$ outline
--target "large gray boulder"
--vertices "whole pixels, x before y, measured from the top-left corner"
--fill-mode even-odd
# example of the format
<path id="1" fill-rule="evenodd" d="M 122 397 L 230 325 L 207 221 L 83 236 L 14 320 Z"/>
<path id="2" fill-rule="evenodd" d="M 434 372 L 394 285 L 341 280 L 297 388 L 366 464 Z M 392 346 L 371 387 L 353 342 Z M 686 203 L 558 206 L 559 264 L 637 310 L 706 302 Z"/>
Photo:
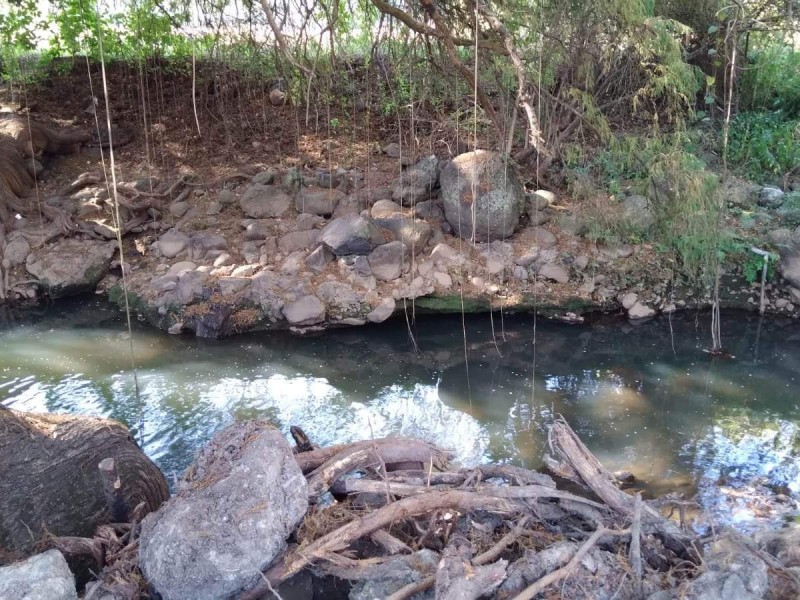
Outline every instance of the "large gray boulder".
<path id="1" fill-rule="evenodd" d="M 357 215 L 351 215 L 335 219 L 323 229 L 319 236 L 318 241 L 324 245 L 337 256 L 356 255 L 366 255 L 374 248 L 386 242 L 385 238 L 378 227 L 370 220 Z"/>
<path id="2" fill-rule="evenodd" d="M 43 553 L 35 555 L 23 561 L 0 568 L 0 598 L 12 600 L 77 600 L 77 595 L 74 578 L 62 554 L 57 550 L 50 550 Z"/>
<path id="3" fill-rule="evenodd" d="M 332 215 L 336 209 L 338 204 L 346 197 L 344 193 L 336 189 L 314 188 L 303 188 L 297 195 L 295 199 L 295 206 L 297 211 L 301 213 L 307 213 L 326 217 Z"/>
<path id="4" fill-rule="evenodd" d="M 286 539 L 302 520 L 308 508 L 307 485 L 288 444 L 281 433 L 265 421 L 249 421 L 231 425 L 215 435 L 184 475 L 177 496 L 143 521 L 140 543 L 140 565 L 145 576 L 164 600 L 213 600 L 232 596 L 256 583 L 262 570 L 268 567 L 286 548 Z"/>
<path id="5" fill-rule="evenodd" d="M 400 178 L 392 185 L 392 199 L 399 204 L 407 206 L 418 201 L 425 200 L 431 197 L 438 186 L 439 178 L 439 162 L 436 156 L 431 155 L 422 159 L 414 165 L 401 173 Z"/>
<path id="6" fill-rule="evenodd" d="M 395 241 L 380 246 L 374 249 L 367 257 L 372 275 L 374 275 L 376 279 L 384 281 L 392 281 L 399 278 L 402 274 L 404 266 L 408 260 L 408 251 L 406 246 L 400 241 Z"/>
<path id="7" fill-rule="evenodd" d="M 278 218 L 287 216 L 290 212 L 292 203 L 291 197 L 278 186 L 259 184 L 252 184 L 245 192 L 240 200 L 240 205 L 243 211 L 247 216 L 258 219 L 265 218 Z"/>
<path id="8" fill-rule="evenodd" d="M 51 298 L 57 298 L 94 291 L 95 287 L 108 271 L 116 249 L 116 241 L 107 242 L 91 240 L 63 239 L 52 246 L 48 246 L 28 255 L 26 262 L 27 271 L 37 279 Z"/>
<path id="9" fill-rule="evenodd" d="M 283 315 L 290 324 L 294 326 L 307 326 L 320 323 L 325 320 L 326 312 L 324 304 L 315 295 L 306 295 L 295 301 L 288 304 L 283 307 Z"/>
<path id="10" fill-rule="evenodd" d="M 517 230 L 524 207 L 524 190 L 519 182 L 514 167 L 506 163 L 498 153 L 483 150 L 458 155 L 444 167 L 440 177 L 445 216 L 456 234 L 463 239 L 484 242 L 507 238 Z"/>

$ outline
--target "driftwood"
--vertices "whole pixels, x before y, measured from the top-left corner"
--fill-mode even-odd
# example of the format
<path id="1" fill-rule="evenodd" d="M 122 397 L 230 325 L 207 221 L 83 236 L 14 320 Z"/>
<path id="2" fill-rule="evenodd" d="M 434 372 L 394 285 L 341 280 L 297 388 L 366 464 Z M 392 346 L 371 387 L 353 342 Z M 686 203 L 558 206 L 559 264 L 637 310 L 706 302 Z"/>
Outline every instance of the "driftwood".
<path id="1" fill-rule="evenodd" d="M 121 495 L 129 507 L 144 503 L 143 512 L 155 511 L 168 497 L 168 487 L 163 474 L 141 451 L 124 426 L 108 419 L 48 414 L 23 413 L 0 407 L 0 546 L 6 550 L 24 554 L 32 550 L 37 541 L 48 535 L 91 537 L 98 525 L 112 521 L 105 497 L 98 465 L 103 459 L 114 458 L 118 472 Z"/>

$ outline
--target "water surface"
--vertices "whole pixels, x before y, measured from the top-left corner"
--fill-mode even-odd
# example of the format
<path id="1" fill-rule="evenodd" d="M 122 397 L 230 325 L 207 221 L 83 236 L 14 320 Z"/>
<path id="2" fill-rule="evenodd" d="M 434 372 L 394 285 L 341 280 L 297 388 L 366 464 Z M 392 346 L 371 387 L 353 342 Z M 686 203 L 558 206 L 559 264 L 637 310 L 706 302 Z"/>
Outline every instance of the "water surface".
<path id="1" fill-rule="evenodd" d="M 399 433 L 423 437 L 454 450 L 462 465 L 496 461 L 538 467 L 546 447 L 546 426 L 556 414 L 563 415 L 608 468 L 631 470 L 652 494 L 674 490 L 698 494 L 705 508 L 746 520 L 759 510 L 748 501 L 734 502 L 724 490 L 761 483 L 795 493 L 800 492 L 800 469 L 796 459 L 800 446 L 800 325 L 791 321 L 762 320 L 743 314 L 723 314 L 723 343 L 736 358 L 714 359 L 704 352 L 710 338 L 707 316 L 688 314 L 635 325 L 614 320 L 579 326 L 501 315 L 468 318 L 463 329 L 460 317 L 418 317 L 411 336 L 404 320 L 377 326 L 338 330 L 311 337 L 279 333 L 253 334 L 219 342 L 172 336 L 136 324 L 132 340 L 138 395 L 131 367 L 131 341 L 120 313 L 103 302 L 83 299 L 0 321 L 0 402 L 17 409 L 108 416 L 127 423 L 143 447 L 169 477 L 182 471 L 213 433 L 235 419 L 268 418 L 284 430 L 297 423 L 320 445 Z"/>

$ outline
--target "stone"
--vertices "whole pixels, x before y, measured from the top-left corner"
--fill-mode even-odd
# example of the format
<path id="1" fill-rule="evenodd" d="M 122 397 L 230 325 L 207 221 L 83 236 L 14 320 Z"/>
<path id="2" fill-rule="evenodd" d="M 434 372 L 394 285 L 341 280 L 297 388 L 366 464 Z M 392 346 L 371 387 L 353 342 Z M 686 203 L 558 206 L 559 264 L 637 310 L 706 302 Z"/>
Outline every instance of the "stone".
<path id="1" fill-rule="evenodd" d="M 220 293 L 224 296 L 231 296 L 243 290 L 249 286 L 251 282 L 250 278 L 246 277 L 228 276 L 218 278 L 217 283 Z"/>
<path id="2" fill-rule="evenodd" d="M 260 572 L 270 565 L 287 547 L 286 540 L 303 519 L 308 508 L 307 485 L 289 445 L 281 433 L 265 421 L 247 421 L 232 424 L 215 435 L 180 482 L 178 495 L 143 520 L 140 541 L 140 565 L 147 580 L 164 599 L 189 598 L 196 600 L 210 600 L 232 596 L 260 581 Z"/>
<path id="3" fill-rule="evenodd" d="M 401 286 L 395 290 L 395 298 L 401 298 L 414 299 L 423 296 L 428 295 L 434 292 L 434 288 L 433 284 L 420 276 L 414 278 L 409 284 Z"/>
<path id="4" fill-rule="evenodd" d="M 326 246 L 319 246 L 305 258 L 305 266 L 311 271 L 316 274 L 323 272 L 328 264 L 333 260 L 334 256 L 332 252 Z"/>
<path id="5" fill-rule="evenodd" d="M 405 244 L 407 248 L 417 255 L 425 248 L 432 235 L 432 226 L 424 220 L 402 217 L 374 219 L 375 225 L 390 232 L 392 238 Z"/>
<path id="6" fill-rule="evenodd" d="M 335 219 L 324 228 L 319 236 L 318 241 L 323 244 L 337 256 L 342 256 L 355 254 L 366 255 L 374 248 L 386 242 L 385 237 L 373 222 L 360 216 L 353 215 Z"/>
<path id="7" fill-rule="evenodd" d="M 301 271 L 305 262 L 305 252 L 299 249 L 298 251 L 292 252 L 283 262 L 281 266 L 281 272 L 291 275 L 296 275 Z"/>
<path id="8" fill-rule="evenodd" d="M 464 262 L 464 260 L 457 250 L 445 243 L 439 243 L 432 249 L 430 256 L 431 260 L 434 264 L 448 268 L 452 266 L 456 266 Z"/>
<path id="9" fill-rule="evenodd" d="M 203 299 L 206 294 L 205 284 L 210 274 L 204 272 L 195 270 L 186 273 L 180 277 L 175 292 L 177 302 L 185 305 Z"/>
<path id="10" fill-rule="evenodd" d="M 296 326 L 305 326 L 317 324 L 323 322 L 326 316 L 326 310 L 324 304 L 315 295 L 306 295 L 295 301 L 287 304 L 283 308 L 283 315 L 290 324 Z"/>
<path id="11" fill-rule="evenodd" d="M 580 255 L 575 258 L 573 265 L 578 271 L 582 271 L 586 269 L 589 263 L 589 257 L 585 255 Z"/>
<path id="12" fill-rule="evenodd" d="M 657 311 L 638 300 L 628 309 L 628 317 L 632 320 L 639 320 L 654 317 Z"/>
<path id="13" fill-rule="evenodd" d="M 554 204 L 557 199 L 556 195 L 551 191 L 539 189 L 534 192 L 531 207 L 532 211 L 541 211 Z"/>
<path id="14" fill-rule="evenodd" d="M 684 583 L 675 592 L 675 597 L 687 600 L 759 600 L 766 597 L 769 586 L 769 581 L 767 565 L 762 559 L 742 545 L 718 543 L 714 546 L 723 546 L 723 550 L 714 550 L 704 557 L 702 573 L 697 577 Z"/>
<path id="15" fill-rule="evenodd" d="M 363 302 L 360 294 L 358 293 L 348 284 L 336 281 L 327 281 L 319 285 L 316 291 L 319 297 L 327 306 L 330 312 L 334 313 L 337 318 L 349 316 L 357 316 L 362 312 Z"/>
<path id="16" fill-rule="evenodd" d="M 800 303 L 800 289 L 795 288 L 790 286 L 788 289 L 790 295 L 790 299 L 792 303 L 796 304 Z M 788 304 L 787 307 L 788 309 Z"/>
<path id="17" fill-rule="evenodd" d="M 638 300 L 638 295 L 634 293 L 630 292 L 626 294 L 621 298 L 621 303 L 624 309 L 627 310 L 631 309 Z"/>
<path id="18" fill-rule="evenodd" d="M 554 247 L 556 244 L 556 236 L 544 227 L 537 226 L 532 228 L 531 236 L 539 249 L 546 249 Z"/>
<path id="19" fill-rule="evenodd" d="M 350 195 L 340 200 L 332 216 L 334 218 L 338 218 L 351 215 L 358 215 L 365 208 L 365 204 L 361 199 L 360 195 Z"/>
<path id="20" fill-rule="evenodd" d="M 179 335 L 182 333 L 184 326 L 184 321 L 180 321 L 168 326 L 167 333 L 171 335 Z"/>
<path id="21" fill-rule="evenodd" d="M 153 278 L 150 282 L 149 286 L 152 291 L 159 295 L 176 289 L 179 279 L 178 275 L 164 275 Z"/>
<path id="22" fill-rule="evenodd" d="M 213 266 L 218 267 L 229 266 L 235 264 L 235 260 L 228 252 L 224 252 L 218 256 L 214 261 Z"/>
<path id="23" fill-rule="evenodd" d="M 17 237 L 8 242 L 3 250 L 2 255 L 3 260 L 8 262 L 11 267 L 14 267 L 23 264 L 31 251 L 31 247 L 24 237 Z"/>
<path id="24" fill-rule="evenodd" d="M 401 156 L 401 145 L 395 142 L 393 142 L 386 145 L 382 150 L 389 158 L 399 159 Z"/>
<path id="25" fill-rule="evenodd" d="M 259 221 L 254 221 L 247 225 L 245 232 L 245 240 L 252 241 L 264 240 L 268 237 L 270 232 L 265 224 Z"/>
<path id="26" fill-rule="evenodd" d="M 564 284 L 569 282 L 569 272 L 564 267 L 550 263 L 541 266 L 538 272 L 539 277 Z"/>
<path id="27" fill-rule="evenodd" d="M 278 89 L 272 89 L 269 94 L 270 104 L 275 107 L 282 107 L 288 103 L 288 96 L 285 92 Z"/>
<path id="28" fill-rule="evenodd" d="M 622 219 L 629 225 L 643 232 L 651 228 L 655 223 L 655 217 L 651 208 L 649 199 L 640 195 L 632 195 L 625 198 L 622 202 Z"/>
<path id="29" fill-rule="evenodd" d="M 559 229 L 566 233 L 579 236 L 583 236 L 589 233 L 589 225 L 586 220 L 576 215 L 567 213 L 561 213 L 556 222 Z"/>
<path id="30" fill-rule="evenodd" d="M 448 289 L 452 287 L 453 283 L 452 277 L 449 274 L 437 271 L 433 273 L 433 279 L 441 288 Z"/>
<path id="31" fill-rule="evenodd" d="M 439 179 L 439 162 L 437 156 L 431 155 L 422 159 L 414 165 L 402 172 L 399 178 L 392 186 L 392 199 L 402 205 L 409 206 L 419 201 L 427 199 L 431 196 L 438 185 Z"/>
<path id="32" fill-rule="evenodd" d="M 258 265 L 243 265 L 238 267 L 237 267 L 232 271 L 231 275 L 235 277 L 250 277 L 255 274 L 258 269 Z"/>
<path id="33" fill-rule="evenodd" d="M 331 216 L 334 212 L 339 202 L 345 198 L 345 194 L 340 191 L 335 189 L 317 188 L 303 188 L 297 195 L 295 199 L 295 206 L 297 211 L 303 213 L 308 213 L 320 216 Z"/>
<path id="34" fill-rule="evenodd" d="M 190 207 L 187 201 L 177 201 L 170 204 L 169 209 L 171 215 L 176 218 L 179 219 L 185 215 L 188 211 Z"/>
<path id="35" fill-rule="evenodd" d="M 317 228 L 325 224 L 326 222 L 324 218 L 310 213 L 301 213 L 296 220 L 296 231 L 309 231 Z"/>
<path id="36" fill-rule="evenodd" d="M 380 564 L 368 566 L 350 591 L 349 600 L 371 600 L 387 598 L 406 586 L 420 581 L 435 574 L 439 563 L 439 556 L 431 550 L 423 549 L 412 554 L 395 556 Z M 433 594 L 429 590 L 427 594 L 417 594 L 413 596 L 418 600 L 433 598 Z"/>
<path id="37" fill-rule="evenodd" d="M 268 169 L 257 174 L 250 180 L 254 184 L 268 185 L 273 184 L 276 178 L 277 173 L 273 169 Z"/>
<path id="38" fill-rule="evenodd" d="M 768 208 L 778 208 L 783 204 L 784 198 L 784 192 L 779 188 L 772 186 L 764 186 L 759 192 L 757 201 L 759 205 Z"/>
<path id="39" fill-rule="evenodd" d="M 518 265 L 514 267 L 512 275 L 513 274 L 514 278 L 524 282 L 528 280 L 528 272 L 526 268 Z"/>
<path id="40" fill-rule="evenodd" d="M 633 255 L 634 251 L 633 247 L 629 244 L 609 244 L 598 248 L 603 256 L 611 260 L 623 258 L 627 258 Z"/>
<path id="41" fill-rule="evenodd" d="M 221 252 L 228 249 L 227 241 L 220 235 L 200 232 L 191 236 L 188 246 L 189 259 L 194 260 L 201 260 L 206 258 L 210 252 L 217 250 Z M 218 253 L 213 257 L 215 258 L 220 254 Z"/>
<path id="42" fill-rule="evenodd" d="M 38 250 L 28 255 L 26 261 L 26 270 L 38 280 L 51 299 L 95 291 L 97 285 L 109 271 L 112 259 L 117 249 L 115 241 L 82 240 L 74 239 L 62 239 L 54 244 Z"/>
<path id="43" fill-rule="evenodd" d="M 223 206 L 219 202 L 213 201 L 207 206 L 206 215 L 211 216 L 218 215 L 222 210 Z"/>
<path id="44" fill-rule="evenodd" d="M 408 254 L 408 249 L 401 241 L 395 241 L 376 247 L 367 257 L 371 272 L 378 280 L 385 281 L 391 281 L 400 277 L 402 273 L 402 268 Z"/>
<path id="45" fill-rule="evenodd" d="M 26 560 L 14 563 L 0 568 L 0 598 L 11 600 L 77 600 L 78 596 L 73 575 L 63 555 L 57 550 L 53 549 L 43 553 L 32 556 Z"/>
<path id="46" fill-rule="evenodd" d="M 789 300 L 785 298 L 779 298 L 775 300 L 775 308 L 779 309 L 783 309 L 789 304 Z"/>
<path id="47" fill-rule="evenodd" d="M 267 218 L 279 218 L 287 216 L 290 214 L 292 203 L 291 197 L 278 186 L 258 184 L 252 184 L 247 189 L 240 199 L 240 206 L 242 210 L 247 216 L 258 219 Z"/>
<path id="48" fill-rule="evenodd" d="M 539 252 L 537 248 L 532 248 L 527 252 L 514 260 L 514 264 L 523 267 L 527 267 L 536 262 L 539 256 Z"/>
<path id="49" fill-rule="evenodd" d="M 230 190 L 223 189 L 218 192 L 217 201 L 224 206 L 228 206 L 235 203 L 237 201 L 237 197 L 235 193 Z"/>
<path id="50" fill-rule="evenodd" d="M 194 270 L 197 268 L 197 264 L 193 262 L 189 261 L 181 261 L 170 266 L 165 275 L 174 275 L 180 277 L 186 273 Z"/>
<path id="51" fill-rule="evenodd" d="M 396 301 L 392 298 L 386 298 L 374 309 L 367 314 L 367 320 L 372 323 L 380 323 L 392 316 L 396 308 Z"/>
<path id="52" fill-rule="evenodd" d="M 277 242 L 277 248 L 283 253 L 290 253 L 295 251 L 308 249 L 315 245 L 320 235 L 320 230 L 311 230 L 292 232 L 280 237 Z"/>
<path id="53" fill-rule="evenodd" d="M 378 219 L 391 217 L 398 214 L 402 214 L 402 207 L 393 201 L 389 200 L 378 200 L 372 207 L 370 212 L 372 219 Z"/>
<path id="54" fill-rule="evenodd" d="M 189 236 L 175 229 L 170 229 L 158 239 L 157 246 L 162 255 L 167 258 L 173 258 L 185 250 L 189 242 Z"/>
<path id="55" fill-rule="evenodd" d="M 444 218 L 444 213 L 442 208 L 437 203 L 432 200 L 426 200 L 416 204 L 414 207 L 414 213 L 416 217 L 423 219 L 437 221 Z"/>
<path id="56" fill-rule="evenodd" d="M 524 190 L 513 167 L 496 152 L 479 150 L 458 155 L 443 168 L 440 179 L 445 217 L 457 235 L 463 239 L 482 242 L 508 238 L 517 230 L 524 207 Z M 472 194 L 477 191 L 477 198 Z"/>

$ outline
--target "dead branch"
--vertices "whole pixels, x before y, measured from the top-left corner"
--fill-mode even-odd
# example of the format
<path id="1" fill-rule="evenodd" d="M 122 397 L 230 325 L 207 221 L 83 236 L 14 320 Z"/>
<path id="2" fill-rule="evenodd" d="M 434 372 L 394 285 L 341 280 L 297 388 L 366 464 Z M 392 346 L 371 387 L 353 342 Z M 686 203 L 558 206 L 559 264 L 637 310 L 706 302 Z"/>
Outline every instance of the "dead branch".
<path id="1" fill-rule="evenodd" d="M 310 473 L 337 455 L 346 451 L 365 446 L 372 448 L 374 443 L 380 455 L 389 468 L 394 464 L 412 462 L 423 464 L 428 463 L 433 457 L 435 469 L 444 469 L 450 456 L 448 452 L 424 441 L 416 439 L 399 437 L 393 437 L 357 442 L 350 444 L 336 445 L 309 452 L 299 453 L 294 457 L 304 474 Z"/>
<path id="2" fill-rule="evenodd" d="M 370 536 L 371 540 L 383 548 L 389 555 L 393 555 L 403 553 L 411 553 L 412 549 L 406 544 L 394 536 L 384 529 L 379 529 Z"/>

